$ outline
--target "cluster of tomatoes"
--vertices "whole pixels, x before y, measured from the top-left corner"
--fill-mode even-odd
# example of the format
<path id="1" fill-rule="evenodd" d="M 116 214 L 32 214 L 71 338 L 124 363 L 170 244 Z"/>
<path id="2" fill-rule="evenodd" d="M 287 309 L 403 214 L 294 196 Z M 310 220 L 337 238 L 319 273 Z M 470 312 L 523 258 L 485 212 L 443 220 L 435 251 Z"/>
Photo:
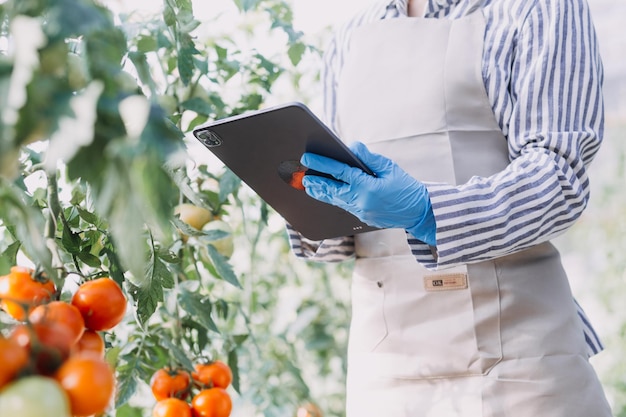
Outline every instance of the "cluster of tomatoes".
<path id="1" fill-rule="evenodd" d="M 227 389 L 231 383 L 233 376 L 230 367 L 220 360 L 207 363 L 199 363 L 194 366 L 194 371 L 190 373 L 184 369 L 164 368 L 155 372 L 151 379 L 151 391 L 158 402 L 153 409 L 153 417 L 229 417 L 232 409 L 232 401 Z M 190 402 L 186 401 L 191 398 Z"/>
<path id="2" fill-rule="evenodd" d="M 68 302 L 57 300 L 58 292 L 53 283 L 42 274 L 37 274 L 30 268 L 14 266 L 8 275 L 0 276 L 0 307 L 17 321 L 6 336 L 0 335 L 0 406 L 3 414 L 23 417 L 46 415 L 65 417 L 91 416 L 105 411 L 111 400 L 115 385 L 114 371 L 104 360 L 105 344 L 98 332 L 112 329 L 123 320 L 126 309 L 126 298 L 117 284 L 109 278 L 100 278 L 81 284 Z"/>

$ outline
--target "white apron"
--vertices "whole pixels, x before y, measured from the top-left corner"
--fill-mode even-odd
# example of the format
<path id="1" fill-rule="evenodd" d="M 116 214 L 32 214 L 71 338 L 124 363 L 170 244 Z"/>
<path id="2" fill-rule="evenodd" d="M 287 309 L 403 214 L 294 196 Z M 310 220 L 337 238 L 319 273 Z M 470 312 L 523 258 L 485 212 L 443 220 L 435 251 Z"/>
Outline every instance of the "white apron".
<path id="1" fill-rule="evenodd" d="M 390 229 L 355 236 L 357 258 L 352 285 L 353 312 L 348 355 L 347 417 L 505 417 L 606 417 L 612 415 L 596 376 L 587 359 L 583 330 L 557 250 L 549 242 L 497 260 L 432 272 L 420 266 L 411 254 L 404 230 Z M 419 180 L 462 184 L 475 175 L 490 176 L 508 166 L 507 143 L 495 119 L 485 91 L 481 71 L 483 37 L 486 23 L 479 8 L 474 12 L 459 20 L 411 18 L 386 19 L 360 27 L 354 32 L 338 88 L 338 118 L 341 136 L 348 142 L 361 139 L 373 151 L 388 156 Z"/>

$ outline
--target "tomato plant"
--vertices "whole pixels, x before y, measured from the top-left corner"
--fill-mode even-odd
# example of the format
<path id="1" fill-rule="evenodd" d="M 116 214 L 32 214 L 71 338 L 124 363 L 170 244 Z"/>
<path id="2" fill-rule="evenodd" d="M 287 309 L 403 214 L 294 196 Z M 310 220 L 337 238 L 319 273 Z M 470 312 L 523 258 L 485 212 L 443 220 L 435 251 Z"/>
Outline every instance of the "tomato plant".
<path id="1" fill-rule="evenodd" d="M 0 333 L 28 348 L 31 359 L 26 369 L 17 373 L 18 382 L 29 374 L 58 374 L 79 359 L 105 357 L 115 371 L 116 393 L 104 415 L 145 415 L 152 406 L 140 398 L 156 369 L 166 368 L 191 370 L 205 358 L 221 358 L 231 371 L 227 394 L 232 405 L 254 409 L 253 415 L 294 415 L 295 405 L 324 392 L 311 386 L 329 386 L 330 408 L 341 410 L 341 380 L 345 363 L 337 354 L 345 344 L 345 322 L 348 308 L 338 289 L 349 281 L 327 279 L 336 269 L 293 262 L 280 218 L 223 165 L 207 158 L 206 150 L 185 136 L 191 129 L 205 122 L 258 109 L 280 98 L 304 100 L 317 75 L 305 60 L 318 54 L 317 48 L 294 26 L 291 5 L 283 0 L 225 0 L 200 18 L 189 0 L 168 0 L 154 17 L 132 13 L 129 2 L 92 1 L 8 0 L 0 2 L 0 132 L 0 293 Z M 80 310 L 85 329 L 78 342 L 64 329 L 71 320 L 39 320 L 18 327 L 11 315 L 23 321 L 37 304 L 68 303 Z M 18 265 L 25 283 L 48 286 L 43 293 L 19 298 L 24 285 L 12 286 L 11 267 Z M 64 377 L 64 389 L 76 403 L 85 386 L 71 386 Z M 272 38 L 271 49 L 259 48 L 258 38 Z M 222 11 L 241 24 L 223 26 Z M 187 401 L 209 385 L 195 384 Z M 191 218 L 183 211 L 191 206 L 199 208 Z"/>
<path id="2" fill-rule="evenodd" d="M 106 278 L 100 278 L 95 280 L 86 282 L 82 284 L 73 296 L 71 302 L 77 309 L 83 317 L 85 327 L 91 330 L 99 331 L 111 329 L 121 322 L 125 314 L 127 301 L 119 286 L 113 280 Z"/>

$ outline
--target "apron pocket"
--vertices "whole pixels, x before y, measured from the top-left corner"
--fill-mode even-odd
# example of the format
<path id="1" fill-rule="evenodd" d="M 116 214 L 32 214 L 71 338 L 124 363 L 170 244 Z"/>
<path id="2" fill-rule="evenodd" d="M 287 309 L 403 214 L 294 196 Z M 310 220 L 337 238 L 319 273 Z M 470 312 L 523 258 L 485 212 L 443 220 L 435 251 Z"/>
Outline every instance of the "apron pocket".
<path id="1" fill-rule="evenodd" d="M 387 335 L 387 325 L 384 312 L 385 292 L 386 279 L 382 276 L 380 277 L 368 278 L 355 274 L 352 280 L 352 315 L 350 331 L 350 341 L 349 350 L 355 349 L 368 352 L 372 351 L 384 340 Z"/>
<path id="2" fill-rule="evenodd" d="M 502 349 L 500 333 L 500 298 L 494 266 L 479 269 L 479 274 L 469 283 L 467 267 L 452 268 L 434 273 L 419 268 L 412 257 L 387 257 L 376 259 L 358 260 L 357 276 L 353 282 L 353 316 L 350 345 L 350 369 L 353 379 L 376 377 L 400 379 L 423 379 L 477 375 L 487 374 L 502 357 Z M 384 279 L 371 278 L 385 273 Z M 364 371 L 369 375 L 359 375 Z"/>

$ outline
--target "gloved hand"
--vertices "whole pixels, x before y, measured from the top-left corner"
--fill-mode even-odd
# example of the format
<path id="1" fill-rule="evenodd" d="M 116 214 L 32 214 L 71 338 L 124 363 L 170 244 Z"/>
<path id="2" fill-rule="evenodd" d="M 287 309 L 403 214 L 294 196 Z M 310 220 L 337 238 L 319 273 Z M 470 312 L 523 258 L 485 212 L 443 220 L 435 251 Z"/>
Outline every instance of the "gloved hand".
<path id="1" fill-rule="evenodd" d="M 340 181 L 314 175 L 305 175 L 302 182 L 308 195 L 320 201 L 337 206 L 351 213 L 368 225 L 381 228 L 405 228 L 416 238 L 432 246 L 436 244 L 436 226 L 428 192 L 424 185 L 409 175 L 390 159 L 378 154 L 371 153 L 363 143 L 357 142 L 350 147 L 358 158 L 377 175 L 373 177 L 359 169 L 320 155 L 304 152 L 300 162 L 308 168 L 323 173 L 329 174 Z"/>

